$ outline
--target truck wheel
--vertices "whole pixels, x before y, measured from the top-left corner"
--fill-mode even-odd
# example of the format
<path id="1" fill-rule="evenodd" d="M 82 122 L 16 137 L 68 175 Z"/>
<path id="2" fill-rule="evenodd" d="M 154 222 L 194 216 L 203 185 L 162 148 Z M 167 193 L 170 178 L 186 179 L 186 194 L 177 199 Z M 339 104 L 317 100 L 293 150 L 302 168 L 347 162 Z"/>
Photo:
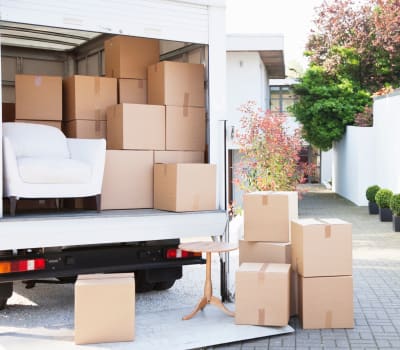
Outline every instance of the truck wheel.
<path id="1" fill-rule="evenodd" d="M 170 281 L 165 281 L 156 283 L 154 287 L 154 290 L 156 290 L 160 291 L 169 289 L 174 285 L 175 281 L 176 280 L 168 280 Z"/>
<path id="2" fill-rule="evenodd" d="M 146 278 L 146 272 L 144 271 L 136 271 L 135 274 L 135 291 L 139 293 L 152 291 L 154 289 L 155 283 L 149 282 Z"/>
<path id="3" fill-rule="evenodd" d="M 4 283 L 0 283 L 0 310 L 4 309 L 7 303 L 8 298 L 11 297 L 13 290 L 13 283 L 11 282 L 8 282 Z"/>

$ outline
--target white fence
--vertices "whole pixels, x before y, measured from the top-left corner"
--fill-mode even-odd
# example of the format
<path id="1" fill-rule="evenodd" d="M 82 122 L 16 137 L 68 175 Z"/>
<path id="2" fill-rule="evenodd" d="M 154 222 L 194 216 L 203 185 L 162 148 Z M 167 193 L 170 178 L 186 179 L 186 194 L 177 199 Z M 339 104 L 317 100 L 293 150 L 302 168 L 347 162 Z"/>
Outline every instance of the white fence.
<path id="1" fill-rule="evenodd" d="M 333 190 L 344 197 L 358 205 L 367 205 L 365 191 L 367 187 L 376 184 L 382 187 L 391 189 L 394 193 L 400 193 L 400 89 L 391 94 L 374 99 L 373 107 L 374 123 L 373 127 L 362 127 L 348 126 L 342 140 L 334 145 L 333 168 Z"/>

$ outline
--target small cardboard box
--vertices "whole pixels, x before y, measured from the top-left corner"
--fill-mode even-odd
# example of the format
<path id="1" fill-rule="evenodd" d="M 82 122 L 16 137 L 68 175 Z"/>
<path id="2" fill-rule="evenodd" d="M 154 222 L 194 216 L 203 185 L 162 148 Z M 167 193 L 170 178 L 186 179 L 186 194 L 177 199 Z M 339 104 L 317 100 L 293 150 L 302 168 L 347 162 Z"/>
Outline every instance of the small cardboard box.
<path id="1" fill-rule="evenodd" d="M 109 107 L 107 111 L 107 149 L 153 150 L 165 150 L 165 107 L 156 105 L 134 104 L 128 104 L 124 103 Z"/>
<path id="2" fill-rule="evenodd" d="M 205 161 L 204 152 L 198 151 L 154 151 L 154 163 L 204 163 Z"/>
<path id="3" fill-rule="evenodd" d="M 166 150 L 198 151 L 205 151 L 206 139 L 206 123 L 205 108 L 190 107 L 166 106 Z"/>
<path id="4" fill-rule="evenodd" d="M 289 316 L 290 264 L 246 263 L 242 263 L 236 273 L 235 320 L 236 324 L 242 324 L 272 326 L 284 326 L 288 324 Z"/>
<path id="5" fill-rule="evenodd" d="M 15 77 L 15 96 L 16 100 L 15 113 L 15 118 L 25 120 L 29 119 L 40 120 L 53 120 L 58 121 L 62 120 L 62 77 L 54 76 L 32 75 L 21 75 L 17 74 Z"/>
<path id="6" fill-rule="evenodd" d="M 269 263 L 276 263 L 291 264 L 291 243 L 252 242 L 243 240 L 239 240 L 239 265 L 246 262 Z M 290 284 L 290 315 L 292 316 L 297 315 L 298 311 L 297 275 L 296 272 L 291 269 L 290 276 L 291 279 Z"/>
<path id="7" fill-rule="evenodd" d="M 300 321 L 304 329 L 339 328 L 354 328 L 353 296 L 353 281 L 352 276 L 312 277 L 307 278 L 299 276 L 299 311 Z"/>
<path id="8" fill-rule="evenodd" d="M 46 125 L 55 127 L 61 130 L 62 130 L 62 121 L 58 121 L 42 120 L 15 120 L 15 122 L 29 123 Z"/>
<path id="9" fill-rule="evenodd" d="M 153 208 L 153 151 L 115 150 L 107 150 L 102 189 L 101 205 L 101 209 L 126 209 L 149 208 Z"/>
<path id="10" fill-rule="evenodd" d="M 352 228 L 351 224 L 339 219 L 322 219 L 318 220 L 309 218 L 311 219 L 300 219 L 292 221 L 292 264 L 294 269 L 301 275 L 305 277 L 315 277 L 345 275 L 352 275 Z"/>
<path id="11" fill-rule="evenodd" d="M 133 341 L 135 336 L 135 282 L 133 273 L 122 273 L 118 274 L 105 274 L 79 275 L 75 286 L 75 344 L 85 344 L 111 342 Z"/>
<path id="12" fill-rule="evenodd" d="M 158 62 L 160 57 L 160 47 L 159 40 L 146 38 L 123 36 L 116 36 L 104 42 L 105 66 L 106 76 L 110 77 L 123 78 L 147 79 L 147 67 Z"/>
<path id="13" fill-rule="evenodd" d="M 244 240 L 249 241 L 284 242 L 290 242 L 290 221 L 298 218 L 298 196 L 297 192 L 285 191 L 278 192 L 268 191 L 261 191 L 249 193 L 244 195 Z"/>
<path id="14" fill-rule="evenodd" d="M 212 210 L 216 210 L 216 166 L 212 164 L 192 164 L 187 163 L 183 164 L 154 164 L 154 208 L 158 209 L 178 212 L 191 211 Z"/>
<path id="15" fill-rule="evenodd" d="M 102 120 L 84 120 L 76 119 L 68 122 L 64 122 L 64 132 L 67 137 L 72 138 L 97 139 L 102 138 L 106 139 L 107 134 L 107 122 Z"/>
<path id="16" fill-rule="evenodd" d="M 180 106 L 205 107 L 204 79 L 204 66 L 200 64 L 178 62 L 164 61 L 152 65 L 148 67 L 148 103 L 155 104 L 173 106 Z"/>
<path id="17" fill-rule="evenodd" d="M 147 80 L 141 79 L 118 79 L 118 103 L 124 103 L 147 104 Z"/>
<path id="18" fill-rule="evenodd" d="M 64 79 L 63 82 L 64 112 L 64 120 L 68 121 L 76 119 L 85 120 L 106 120 L 106 109 L 110 106 L 117 104 L 117 79 L 113 78 L 100 77 L 94 76 L 75 75 Z"/>

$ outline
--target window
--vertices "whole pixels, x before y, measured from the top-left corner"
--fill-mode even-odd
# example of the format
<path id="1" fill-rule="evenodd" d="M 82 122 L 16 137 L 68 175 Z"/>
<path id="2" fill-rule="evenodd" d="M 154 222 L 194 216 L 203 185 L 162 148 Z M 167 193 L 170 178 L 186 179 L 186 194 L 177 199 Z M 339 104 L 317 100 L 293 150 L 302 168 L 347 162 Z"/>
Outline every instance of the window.
<path id="1" fill-rule="evenodd" d="M 292 92 L 290 88 L 290 86 L 271 86 L 270 89 L 270 109 L 273 111 L 277 111 L 286 113 L 287 111 L 287 107 L 291 106 L 297 99 L 297 98 Z"/>

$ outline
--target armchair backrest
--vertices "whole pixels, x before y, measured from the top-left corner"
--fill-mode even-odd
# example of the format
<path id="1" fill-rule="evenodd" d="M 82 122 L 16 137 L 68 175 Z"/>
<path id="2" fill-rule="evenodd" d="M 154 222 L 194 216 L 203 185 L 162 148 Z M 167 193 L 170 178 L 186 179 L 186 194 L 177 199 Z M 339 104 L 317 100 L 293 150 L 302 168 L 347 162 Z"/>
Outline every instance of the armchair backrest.
<path id="1" fill-rule="evenodd" d="M 58 128 L 46 125 L 29 123 L 10 122 L 8 123 L 3 123 L 3 136 L 7 137 L 11 144 L 17 157 L 33 157 L 37 156 L 44 157 L 70 158 L 70 154 L 66 137 Z"/>

